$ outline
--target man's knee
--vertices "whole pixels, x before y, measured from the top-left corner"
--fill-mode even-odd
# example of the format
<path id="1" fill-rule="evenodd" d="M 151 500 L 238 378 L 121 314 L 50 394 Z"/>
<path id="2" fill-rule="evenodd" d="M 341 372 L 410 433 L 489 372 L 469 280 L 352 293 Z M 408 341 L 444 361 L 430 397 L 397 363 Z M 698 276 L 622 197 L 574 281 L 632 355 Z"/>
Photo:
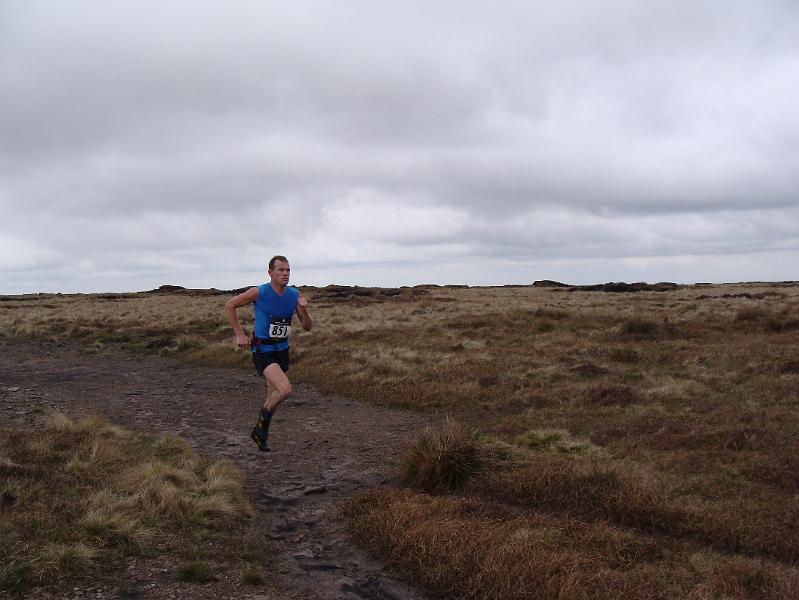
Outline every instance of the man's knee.
<path id="1" fill-rule="evenodd" d="M 268 389 L 273 390 L 276 395 L 282 400 L 290 396 L 293 391 L 291 384 L 282 372 L 277 364 L 273 365 L 270 365 L 263 375 L 267 378 Z M 273 371 L 268 371 L 274 367 Z"/>
<path id="2" fill-rule="evenodd" d="M 292 386 L 288 381 L 286 383 L 278 387 L 277 390 L 282 399 L 288 398 L 293 392 Z"/>
<path id="3" fill-rule="evenodd" d="M 270 383 L 272 387 L 275 391 L 278 396 L 282 399 L 289 397 L 293 392 L 292 385 L 281 371 L 280 376 L 274 378 Z"/>

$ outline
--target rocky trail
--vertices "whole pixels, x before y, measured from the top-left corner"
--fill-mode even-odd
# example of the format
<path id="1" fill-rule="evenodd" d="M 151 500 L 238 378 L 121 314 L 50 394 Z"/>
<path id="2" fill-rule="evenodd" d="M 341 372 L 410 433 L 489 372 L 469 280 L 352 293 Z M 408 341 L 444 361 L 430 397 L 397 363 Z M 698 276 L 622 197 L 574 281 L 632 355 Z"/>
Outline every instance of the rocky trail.
<path id="1" fill-rule="evenodd" d="M 264 395 L 264 381 L 253 371 L 192 366 L 170 358 L 131 354 L 114 348 L 92 354 L 80 351 L 80 345 L 67 343 L 16 342 L 0 346 L 0 427 L 38 427 L 45 409 L 56 409 L 74 415 L 94 410 L 116 424 L 143 432 L 179 434 L 199 453 L 229 459 L 242 470 L 270 552 L 275 558 L 268 576 L 269 591 L 255 591 L 234 578 L 219 577 L 213 583 L 194 587 L 176 583 L 174 567 L 161 559 L 131 559 L 126 573 L 114 588 L 64 590 L 63 598 L 149 598 L 356 599 L 422 599 L 424 594 L 390 577 L 378 564 L 350 542 L 338 513 L 341 503 L 355 492 L 388 481 L 392 461 L 404 443 L 429 422 L 424 416 L 366 405 L 349 399 L 324 396 L 308 386 L 295 385 L 294 395 L 282 405 L 273 422 L 270 440 L 274 452 L 260 453 L 248 437 Z"/>

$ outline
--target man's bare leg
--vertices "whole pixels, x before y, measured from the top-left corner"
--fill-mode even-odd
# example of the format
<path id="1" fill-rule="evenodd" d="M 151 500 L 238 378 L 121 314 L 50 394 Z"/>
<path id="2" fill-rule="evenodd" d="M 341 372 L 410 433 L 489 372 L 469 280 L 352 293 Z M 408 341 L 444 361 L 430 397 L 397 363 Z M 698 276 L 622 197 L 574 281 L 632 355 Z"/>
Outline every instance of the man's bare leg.
<path id="1" fill-rule="evenodd" d="M 266 375 L 264 372 L 264 376 L 266 383 L 267 391 L 266 395 L 266 399 L 263 404 L 263 408 L 268 410 L 273 395 L 277 393 L 276 389 L 272 385 L 266 377 Z"/>
<path id="2" fill-rule="evenodd" d="M 267 383 L 267 389 L 266 400 L 260 413 L 257 425 L 251 435 L 261 451 L 271 451 L 267 441 L 268 437 L 268 431 L 272 416 L 282 401 L 289 397 L 293 391 L 290 382 L 278 364 L 273 363 L 267 366 L 263 373 Z"/>
<path id="3" fill-rule="evenodd" d="M 280 403 L 291 395 L 293 390 L 289 380 L 278 364 L 274 363 L 267 366 L 264 372 L 264 376 L 267 382 L 267 399 L 264 405 L 266 409 L 273 413 L 275 412 Z"/>

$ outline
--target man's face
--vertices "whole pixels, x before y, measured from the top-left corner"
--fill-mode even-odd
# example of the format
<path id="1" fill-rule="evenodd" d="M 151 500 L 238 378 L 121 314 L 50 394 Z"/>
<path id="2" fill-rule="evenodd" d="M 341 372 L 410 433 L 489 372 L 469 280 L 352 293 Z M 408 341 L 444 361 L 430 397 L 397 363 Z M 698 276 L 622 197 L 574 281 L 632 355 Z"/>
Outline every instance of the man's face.
<path id="1" fill-rule="evenodd" d="M 290 267 L 288 263 L 283 261 L 275 261 L 273 269 L 268 271 L 272 283 L 278 286 L 284 287 L 288 284 L 290 273 Z"/>

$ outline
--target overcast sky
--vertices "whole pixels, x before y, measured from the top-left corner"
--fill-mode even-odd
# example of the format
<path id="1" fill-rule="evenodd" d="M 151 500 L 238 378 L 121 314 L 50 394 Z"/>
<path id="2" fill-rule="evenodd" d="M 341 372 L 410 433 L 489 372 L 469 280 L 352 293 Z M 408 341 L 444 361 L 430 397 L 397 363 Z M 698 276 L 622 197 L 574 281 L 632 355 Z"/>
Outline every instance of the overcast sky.
<path id="1" fill-rule="evenodd" d="M 416 1 L 221 2 L 3 0 L 0 4 L 0 293 L 134 291 L 170 284 L 231 289 L 264 281 L 267 260 L 278 252 L 290 258 L 294 283 L 379 285 L 528 283 L 546 278 L 579 284 L 612 281 L 739 281 L 799 279 L 799 1 L 706 0 Z"/>

